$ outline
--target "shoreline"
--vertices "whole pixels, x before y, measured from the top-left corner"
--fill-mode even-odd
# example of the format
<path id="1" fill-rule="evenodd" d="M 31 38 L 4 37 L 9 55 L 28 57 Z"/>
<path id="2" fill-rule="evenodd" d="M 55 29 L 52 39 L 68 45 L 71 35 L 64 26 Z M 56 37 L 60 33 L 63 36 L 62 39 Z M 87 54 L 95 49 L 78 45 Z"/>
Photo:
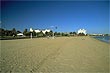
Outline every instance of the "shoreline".
<path id="1" fill-rule="evenodd" d="M 100 42 L 107 43 L 105 44 L 110 44 L 110 42 L 107 42 L 93 37 L 89 37 L 92 38 Z"/>

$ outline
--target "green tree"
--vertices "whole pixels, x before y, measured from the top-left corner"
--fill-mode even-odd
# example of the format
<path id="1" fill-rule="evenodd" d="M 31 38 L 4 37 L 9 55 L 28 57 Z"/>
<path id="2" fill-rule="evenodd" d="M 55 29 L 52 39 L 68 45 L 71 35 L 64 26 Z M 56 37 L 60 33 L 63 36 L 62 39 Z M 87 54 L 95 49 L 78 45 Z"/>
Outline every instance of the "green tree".
<path id="1" fill-rule="evenodd" d="M 65 33 L 62 33 L 62 36 L 65 36 Z"/>
<path id="2" fill-rule="evenodd" d="M 43 37 L 44 35 L 44 34 L 41 30 L 41 32 L 36 33 L 37 37 Z"/>
<path id="3" fill-rule="evenodd" d="M 69 34 L 73 34 L 71 31 Z"/>
<path id="4" fill-rule="evenodd" d="M 26 28 L 23 32 L 24 35 L 27 36 L 28 32 Z"/>
<path id="5" fill-rule="evenodd" d="M 33 31 L 32 34 L 34 36 L 36 36 L 37 35 L 35 31 Z"/>
<path id="6" fill-rule="evenodd" d="M 69 35 L 72 36 L 73 36 L 73 32 L 70 32 Z"/>
<path id="7" fill-rule="evenodd" d="M 59 32 L 56 34 L 60 36 L 62 34 Z"/>
<path id="8" fill-rule="evenodd" d="M 104 36 L 109 36 L 109 34 L 104 34 Z"/>
<path id="9" fill-rule="evenodd" d="M 2 28 L 0 28 L 0 36 L 5 36 L 5 30 Z"/>
<path id="10" fill-rule="evenodd" d="M 57 36 L 61 36 L 61 33 L 59 32 L 55 32 L 54 35 Z"/>
<path id="11" fill-rule="evenodd" d="M 23 33 L 21 31 L 17 30 L 17 34 L 19 33 Z"/>
<path id="12" fill-rule="evenodd" d="M 53 34 L 56 36 L 59 34 L 56 32 Z"/>
<path id="13" fill-rule="evenodd" d="M 77 35 L 77 33 L 75 32 L 73 32 L 73 35 Z"/>
<path id="14" fill-rule="evenodd" d="M 85 36 L 85 34 L 83 33 L 79 33 L 78 36 Z"/>
<path id="15" fill-rule="evenodd" d="M 52 30 L 49 32 L 46 31 L 45 34 L 47 36 L 53 36 L 53 31 Z M 55 35 L 55 34 L 54 33 L 54 35 Z"/>
<path id="16" fill-rule="evenodd" d="M 15 36 L 17 35 L 17 33 L 15 28 L 13 28 L 12 31 L 12 35 Z"/>
<path id="17" fill-rule="evenodd" d="M 45 34 L 46 36 L 50 36 L 50 32 L 47 32 L 46 30 Z"/>

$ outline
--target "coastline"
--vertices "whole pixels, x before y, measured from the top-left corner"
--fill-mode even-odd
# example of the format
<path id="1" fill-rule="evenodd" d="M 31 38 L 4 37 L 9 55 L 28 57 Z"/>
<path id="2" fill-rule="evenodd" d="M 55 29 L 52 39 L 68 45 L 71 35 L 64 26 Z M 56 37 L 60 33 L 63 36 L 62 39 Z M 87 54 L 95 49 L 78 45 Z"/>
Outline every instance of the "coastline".
<path id="1" fill-rule="evenodd" d="M 2 45 L 1 54 L 2 56 L 1 61 L 2 63 L 1 68 L 3 72 L 9 72 L 11 71 L 13 73 L 20 72 L 18 73 L 27 72 L 41 72 L 45 73 L 52 72 L 56 73 L 60 72 L 67 73 L 65 72 L 76 73 L 85 73 L 83 72 L 89 73 L 93 72 L 94 73 L 108 73 L 109 71 L 109 44 L 105 43 L 91 37 L 86 36 L 80 37 L 80 36 L 78 37 L 59 37 L 54 39 L 38 38 L 29 39 L 11 40 L 1 40 L 1 47 Z"/>
<path id="2" fill-rule="evenodd" d="M 102 42 L 104 42 L 109 44 L 110 42 L 110 36 L 93 36 L 91 37 Z M 108 39 L 105 39 L 105 37 L 108 37 Z M 100 37 L 101 37 L 101 38 L 100 39 Z"/>

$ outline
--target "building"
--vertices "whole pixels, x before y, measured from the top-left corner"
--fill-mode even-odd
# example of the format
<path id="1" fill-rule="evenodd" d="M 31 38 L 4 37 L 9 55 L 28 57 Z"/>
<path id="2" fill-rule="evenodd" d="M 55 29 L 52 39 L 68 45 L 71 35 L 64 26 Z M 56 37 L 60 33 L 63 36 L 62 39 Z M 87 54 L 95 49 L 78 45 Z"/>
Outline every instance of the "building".
<path id="1" fill-rule="evenodd" d="M 87 34 L 85 29 L 79 29 L 78 31 L 78 35 L 80 33 L 84 33 L 86 35 Z"/>
<path id="2" fill-rule="evenodd" d="M 17 36 L 23 36 L 23 33 L 18 33 Z"/>
<path id="3" fill-rule="evenodd" d="M 48 32 L 52 31 L 50 29 L 46 29 L 44 30 L 40 30 L 45 34 L 47 32 Z"/>
<path id="4" fill-rule="evenodd" d="M 91 34 L 94 36 L 104 36 L 104 34 Z"/>
<path id="5" fill-rule="evenodd" d="M 45 29 L 41 30 L 37 29 L 33 30 L 34 29 L 30 28 L 30 32 L 36 31 L 34 32 L 38 33 L 42 31 L 45 35 L 46 32 L 50 32 L 52 30 L 48 29 Z"/>

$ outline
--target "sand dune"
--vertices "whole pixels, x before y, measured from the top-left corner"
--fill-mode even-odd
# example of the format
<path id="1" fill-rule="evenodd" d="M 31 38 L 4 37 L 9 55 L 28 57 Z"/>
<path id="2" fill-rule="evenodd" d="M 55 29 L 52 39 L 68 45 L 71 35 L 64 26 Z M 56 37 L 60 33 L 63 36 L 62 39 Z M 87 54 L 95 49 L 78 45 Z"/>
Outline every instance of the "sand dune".
<path id="1" fill-rule="evenodd" d="M 10 72 L 11 73 L 41 73 L 39 72 L 48 73 L 60 73 L 58 72 L 67 73 L 109 73 L 109 44 L 105 43 L 89 37 L 59 37 L 54 39 L 40 38 L 28 39 L 10 40 L 2 40 L 1 43 L 1 61 L 0 59 L 1 67 L 1 72 L 4 73 Z"/>

